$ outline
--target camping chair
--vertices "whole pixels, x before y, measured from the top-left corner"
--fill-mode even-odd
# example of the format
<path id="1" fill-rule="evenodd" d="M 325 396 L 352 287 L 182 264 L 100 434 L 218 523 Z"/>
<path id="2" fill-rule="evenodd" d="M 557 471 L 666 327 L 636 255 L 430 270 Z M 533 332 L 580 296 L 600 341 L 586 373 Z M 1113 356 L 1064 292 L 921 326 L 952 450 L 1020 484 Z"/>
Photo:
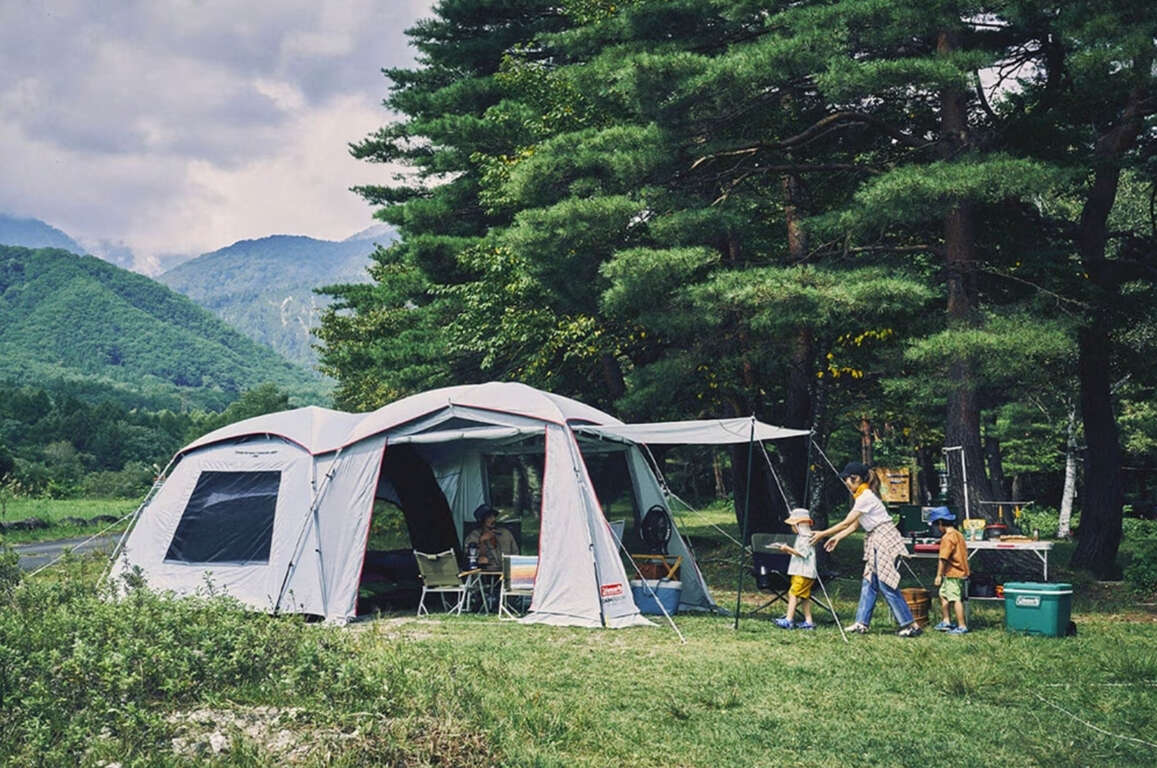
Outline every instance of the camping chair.
<path id="1" fill-rule="evenodd" d="M 470 573 L 460 571 L 455 553 L 450 549 L 435 555 L 413 550 L 423 584 L 417 616 L 430 615 L 424 601 L 428 593 L 441 593 L 444 609 L 446 606 L 446 594 L 457 594 L 458 598 L 453 607 L 448 609 L 450 613 L 461 614 L 467 597 L 467 584 L 464 580 Z"/>
<path id="2" fill-rule="evenodd" d="M 792 544 L 795 537 L 791 535 L 760 533 L 753 533 L 751 537 L 752 567 L 757 587 L 762 592 L 770 593 L 772 598 L 749 613 L 752 616 L 779 601 L 787 602 L 787 597 L 790 586 L 790 578 L 787 574 L 791 556 L 776 549 L 768 549 L 767 545 L 777 543 Z"/>
<path id="3" fill-rule="evenodd" d="M 518 555 L 509 555 L 503 554 L 503 571 L 498 608 L 499 618 L 517 619 L 516 614 L 512 612 L 507 603 L 507 597 L 532 597 L 538 566 L 538 556 Z"/>
<path id="4" fill-rule="evenodd" d="M 787 572 L 791 558 L 790 554 L 773 549 L 767 549 L 767 545 L 774 543 L 794 544 L 795 536 L 791 534 L 777 534 L 755 533 L 751 536 L 753 559 L 753 571 L 758 589 L 772 594 L 771 599 L 748 614 L 753 615 L 779 601 L 787 602 L 791 579 Z M 835 617 L 834 607 L 823 600 L 813 591 L 811 598 L 812 605 L 825 611 Z"/>

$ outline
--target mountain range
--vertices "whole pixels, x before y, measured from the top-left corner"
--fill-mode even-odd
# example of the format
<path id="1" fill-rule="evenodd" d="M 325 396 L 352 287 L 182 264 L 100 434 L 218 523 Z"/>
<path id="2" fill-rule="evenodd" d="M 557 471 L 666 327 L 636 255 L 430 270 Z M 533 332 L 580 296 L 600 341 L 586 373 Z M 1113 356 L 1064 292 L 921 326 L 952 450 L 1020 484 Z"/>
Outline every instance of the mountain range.
<path id="1" fill-rule="evenodd" d="M 249 337 L 272 348 L 291 361 L 313 367 L 318 360 L 310 330 L 317 325 L 319 313 L 330 300 L 314 292 L 316 288 L 337 283 L 369 282 L 367 268 L 376 243 L 386 245 L 398 239 L 392 230 L 373 228 L 344 241 L 330 241 L 291 235 L 275 235 L 253 240 L 245 240 L 188 261 L 160 275 L 159 281 L 194 300 Z"/>
<path id="2" fill-rule="evenodd" d="M 388 245 L 398 238 L 392 229 L 379 223 L 338 242 L 294 235 L 276 235 L 238 242 L 224 248 L 186 260 L 156 277 L 160 282 L 192 299 L 256 342 L 268 346 L 292 362 L 313 369 L 318 361 L 310 330 L 316 326 L 321 309 L 328 303 L 328 299 L 313 292 L 316 288 L 337 283 L 368 282 L 369 256 L 377 244 Z M 0 214 L 0 244 L 37 248 L 56 248 L 84 255 L 86 249 L 69 235 L 43 221 Z M 97 257 L 129 269 L 136 263 L 132 251 L 123 245 L 103 241 L 94 247 Z M 180 258 L 169 254 L 166 259 Z"/>
<path id="3" fill-rule="evenodd" d="M 121 402 L 141 401 L 152 407 L 182 408 L 192 406 L 218 410 L 234 400 L 240 392 L 271 381 L 299 402 L 318 403 L 326 401 L 328 387 L 318 374 L 288 362 L 272 350 L 245 337 L 193 301 L 144 276 L 120 268 L 91 256 L 83 256 L 59 249 L 34 249 L 0 245 L 0 382 L 51 387 L 54 382 L 113 394 Z"/>
<path id="4" fill-rule="evenodd" d="M 62 231 L 38 219 L 16 217 L 0 212 L 0 244 L 33 248 L 56 248 L 79 254 L 85 253 L 84 249 L 74 240 Z"/>

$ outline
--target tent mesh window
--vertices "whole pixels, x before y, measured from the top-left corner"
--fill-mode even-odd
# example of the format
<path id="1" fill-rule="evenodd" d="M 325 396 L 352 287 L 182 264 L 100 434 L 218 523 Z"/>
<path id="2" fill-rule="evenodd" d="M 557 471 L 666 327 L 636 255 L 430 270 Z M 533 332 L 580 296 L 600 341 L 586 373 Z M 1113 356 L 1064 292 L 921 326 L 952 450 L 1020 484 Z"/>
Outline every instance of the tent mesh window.
<path id="1" fill-rule="evenodd" d="M 252 471 L 246 472 L 206 471 L 201 473 L 172 539 L 165 558 L 169 562 L 208 563 L 268 563 L 275 511 L 281 475 L 281 471 Z"/>

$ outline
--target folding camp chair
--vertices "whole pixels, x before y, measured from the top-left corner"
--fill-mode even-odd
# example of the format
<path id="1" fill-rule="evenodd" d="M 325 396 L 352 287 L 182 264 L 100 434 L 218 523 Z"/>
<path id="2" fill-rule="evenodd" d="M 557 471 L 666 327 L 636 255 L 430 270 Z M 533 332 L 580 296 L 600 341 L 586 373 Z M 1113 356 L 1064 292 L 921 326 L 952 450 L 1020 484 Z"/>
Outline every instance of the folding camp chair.
<path id="1" fill-rule="evenodd" d="M 503 554 L 503 573 L 500 591 L 498 608 L 499 618 L 514 619 L 518 617 L 510 608 L 506 602 L 509 597 L 532 597 L 538 565 L 538 556 L 510 555 Z"/>
<path id="2" fill-rule="evenodd" d="M 769 549 L 767 545 L 782 543 L 790 545 L 794 540 L 794 536 L 781 534 L 753 533 L 751 537 L 752 563 L 753 573 L 758 589 L 771 595 L 771 599 L 753 610 L 749 615 L 753 615 L 781 600 L 786 603 L 791 579 L 787 574 L 791 556 L 776 549 Z"/>
<path id="3" fill-rule="evenodd" d="M 457 602 L 447 611 L 461 615 L 467 597 L 467 582 L 465 578 L 472 572 L 463 572 L 459 570 L 457 559 L 452 549 L 436 554 L 429 554 L 414 550 L 414 554 L 423 584 L 417 616 L 430 615 L 424 601 L 428 593 L 441 593 L 444 609 L 446 605 L 446 594 L 458 594 Z"/>
<path id="4" fill-rule="evenodd" d="M 790 577 L 787 573 L 791 558 L 790 554 L 774 549 L 768 549 L 766 545 L 780 543 L 793 545 L 796 537 L 792 534 L 777 534 L 755 533 L 751 536 L 753 559 L 753 572 L 759 589 L 772 595 L 771 599 L 748 614 L 753 615 L 779 601 L 787 602 L 790 585 Z M 812 605 L 826 611 L 835 618 L 834 607 L 820 599 L 814 592 L 811 598 Z"/>

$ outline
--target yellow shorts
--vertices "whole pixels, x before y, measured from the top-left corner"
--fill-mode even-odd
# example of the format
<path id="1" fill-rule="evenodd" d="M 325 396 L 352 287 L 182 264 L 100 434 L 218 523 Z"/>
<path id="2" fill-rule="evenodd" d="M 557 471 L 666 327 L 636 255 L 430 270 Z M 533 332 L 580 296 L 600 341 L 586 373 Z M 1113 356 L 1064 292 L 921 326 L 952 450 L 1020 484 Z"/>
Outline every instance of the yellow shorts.
<path id="1" fill-rule="evenodd" d="M 814 579 L 798 575 L 792 575 L 790 585 L 789 594 L 802 599 L 809 599 L 813 585 L 815 581 Z"/>

